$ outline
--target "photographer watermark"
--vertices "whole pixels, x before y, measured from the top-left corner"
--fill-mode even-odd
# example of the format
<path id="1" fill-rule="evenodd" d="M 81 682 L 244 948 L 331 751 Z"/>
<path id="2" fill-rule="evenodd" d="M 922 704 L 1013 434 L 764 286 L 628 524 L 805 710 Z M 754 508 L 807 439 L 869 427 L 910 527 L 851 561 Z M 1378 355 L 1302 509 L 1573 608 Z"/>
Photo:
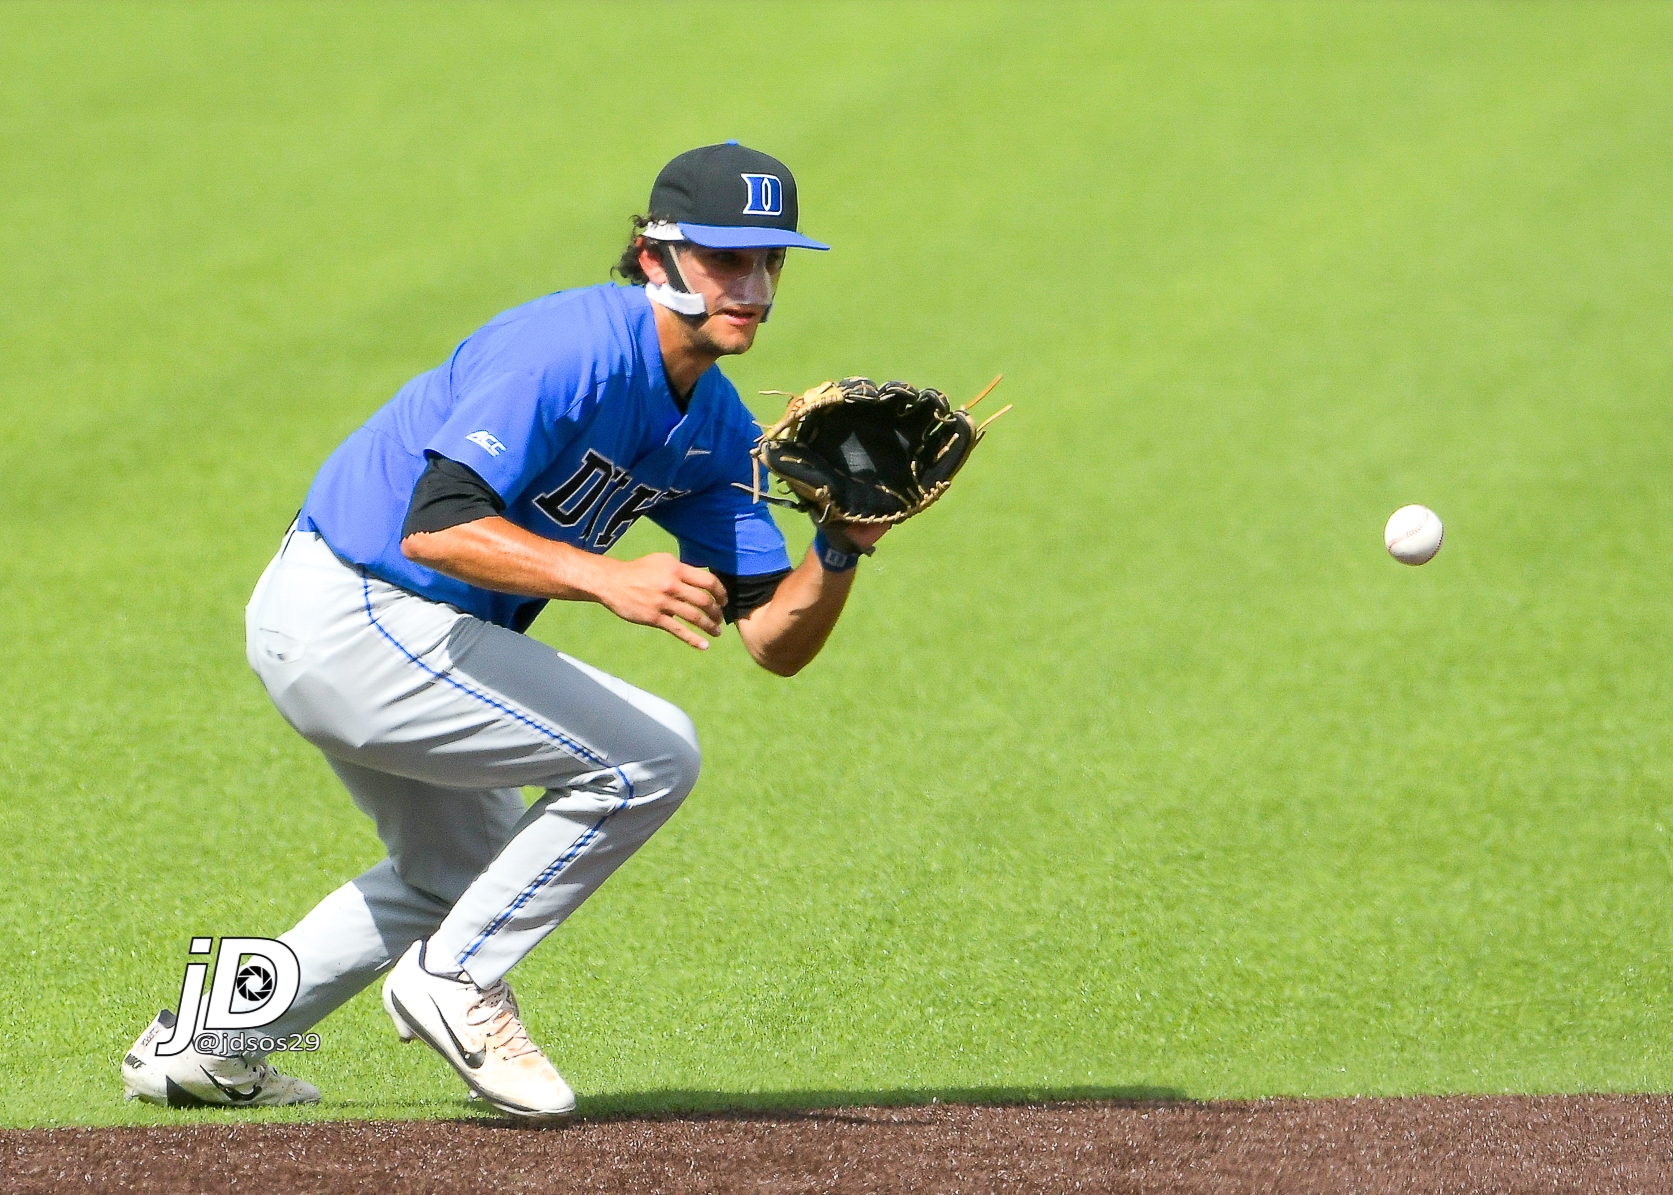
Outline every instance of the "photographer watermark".
<path id="1" fill-rule="evenodd" d="M 170 1036 L 155 1046 L 155 1052 L 162 1057 L 176 1056 L 190 1046 L 205 1054 L 221 1055 L 319 1049 L 319 1036 L 313 1033 L 276 1036 L 257 1033 L 287 1012 L 300 987 L 300 966 L 293 951 L 279 940 L 250 937 L 222 937 L 216 954 L 213 980 L 206 1000 L 203 993 L 210 966 L 202 961 L 187 964 L 181 987 L 179 1013 Z M 214 949 L 213 937 L 192 937 L 188 954 L 207 957 Z"/>

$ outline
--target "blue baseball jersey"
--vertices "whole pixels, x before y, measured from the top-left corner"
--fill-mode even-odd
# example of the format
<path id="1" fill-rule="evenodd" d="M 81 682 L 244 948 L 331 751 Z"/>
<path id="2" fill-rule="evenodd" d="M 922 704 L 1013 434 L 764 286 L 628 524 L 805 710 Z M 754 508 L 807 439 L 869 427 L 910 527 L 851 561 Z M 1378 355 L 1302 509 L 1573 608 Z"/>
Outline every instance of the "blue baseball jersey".
<path id="1" fill-rule="evenodd" d="M 395 585 L 503 626 L 524 630 L 544 602 L 472 586 L 405 559 L 400 549 L 401 532 L 415 484 L 433 454 L 464 463 L 481 476 L 505 502 L 504 518 L 536 534 L 601 554 L 643 515 L 675 535 L 683 562 L 747 577 L 790 568 L 784 540 L 768 509 L 732 483 L 750 481 L 755 424 L 731 383 L 713 366 L 699 378 L 683 416 L 666 382 L 652 309 L 642 289 L 605 284 L 549 295 L 503 313 L 461 343 L 446 363 L 411 380 L 328 458 L 309 490 L 298 525 L 318 532 L 340 557 Z"/>

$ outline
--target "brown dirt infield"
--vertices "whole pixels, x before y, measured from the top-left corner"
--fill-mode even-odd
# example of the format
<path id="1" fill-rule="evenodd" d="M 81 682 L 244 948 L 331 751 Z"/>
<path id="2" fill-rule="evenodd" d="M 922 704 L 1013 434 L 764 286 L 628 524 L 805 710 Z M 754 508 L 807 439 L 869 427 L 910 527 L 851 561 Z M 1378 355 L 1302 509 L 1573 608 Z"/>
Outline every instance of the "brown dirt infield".
<path id="1" fill-rule="evenodd" d="M 9 1130 L 0 1132 L 0 1190 L 8 1192 L 85 1191 L 188 1192 L 461 1192 L 807 1193 L 1168 1192 L 1238 1195 L 1245 1192 L 1606 1193 L 1673 1191 L 1673 1096 L 1462 1097 L 1234 1102 L 1085 1102 L 999 1106 L 951 1105 L 583 1120 L 536 1130 L 494 1120 L 285 1124 L 238 1123 L 152 1128 Z"/>

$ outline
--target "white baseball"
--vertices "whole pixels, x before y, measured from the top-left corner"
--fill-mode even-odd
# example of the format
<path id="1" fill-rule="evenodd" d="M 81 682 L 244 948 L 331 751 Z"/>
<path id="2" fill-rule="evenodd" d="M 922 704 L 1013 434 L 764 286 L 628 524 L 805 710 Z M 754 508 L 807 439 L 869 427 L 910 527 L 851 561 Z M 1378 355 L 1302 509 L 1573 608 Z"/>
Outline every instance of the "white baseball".
<path id="1" fill-rule="evenodd" d="M 1412 504 L 1400 508 L 1388 520 L 1385 530 L 1385 543 L 1389 554 L 1402 563 L 1415 566 L 1425 564 L 1438 553 L 1443 541 L 1443 525 L 1438 516 L 1426 506 Z"/>

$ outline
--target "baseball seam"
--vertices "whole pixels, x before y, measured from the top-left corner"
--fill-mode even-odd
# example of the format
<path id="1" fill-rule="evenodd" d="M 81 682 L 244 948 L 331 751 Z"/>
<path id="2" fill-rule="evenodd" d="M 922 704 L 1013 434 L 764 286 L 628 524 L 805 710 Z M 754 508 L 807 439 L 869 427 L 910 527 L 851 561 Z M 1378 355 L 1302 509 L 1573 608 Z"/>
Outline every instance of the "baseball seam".
<path id="1" fill-rule="evenodd" d="M 1391 540 L 1386 540 L 1386 547 L 1392 554 L 1396 548 L 1424 530 L 1428 521 L 1427 517 L 1402 534 Z M 1444 539 L 1444 528 L 1435 545 L 1435 549 L 1430 554 L 1429 559 L 1437 554 Z M 1431 514 L 1431 518 L 1436 517 Z"/>

